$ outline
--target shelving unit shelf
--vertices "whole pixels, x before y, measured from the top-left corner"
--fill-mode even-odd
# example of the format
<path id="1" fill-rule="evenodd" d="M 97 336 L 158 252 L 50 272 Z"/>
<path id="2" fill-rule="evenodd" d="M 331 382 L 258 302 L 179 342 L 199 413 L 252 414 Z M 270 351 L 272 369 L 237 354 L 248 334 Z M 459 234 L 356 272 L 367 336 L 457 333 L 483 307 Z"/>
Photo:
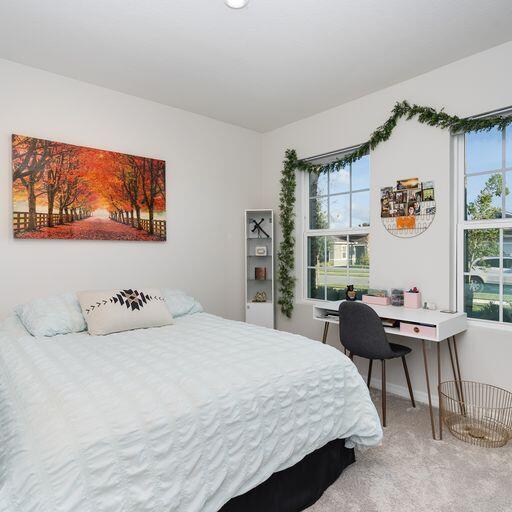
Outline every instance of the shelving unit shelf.
<path id="1" fill-rule="evenodd" d="M 274 329 L 274 220 L 273 211 L 269 209 L 251 209 L 245 211 L 246 259 L 245 282 L 246 322 Z M 256 268 L 265 269 L 264 275 L 256 274 Z M 260 299 L 263 294 L 266 299 L 263 303 L 256 301 L 258 294 Z"/>

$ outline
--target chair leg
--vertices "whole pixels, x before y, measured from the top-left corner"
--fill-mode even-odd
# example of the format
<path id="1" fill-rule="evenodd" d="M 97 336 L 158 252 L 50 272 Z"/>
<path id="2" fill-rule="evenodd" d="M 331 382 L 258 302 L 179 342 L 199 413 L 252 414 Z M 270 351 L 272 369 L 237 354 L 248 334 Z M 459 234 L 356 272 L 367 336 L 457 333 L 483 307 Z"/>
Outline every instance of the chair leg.
<path id="1" fill-rule="evenodd" d="M 370 387 L 370 386 L 372 371 L 373 359 L 370 359 L 369 362 L 368 374 L 367 379 L 367 385 L 369 389 Z"/>
<path id="2" fill-rule="evenodd" d="M 385 360 L 381 360 L 382 368 L 382 419 L 382 423 L 383 427 L 386 427 L 386 373 Z"/>
<path id="3" fill-rule="evenodd" d="M 407 365 L 405 356 L 401 356 L 402 361 L 405 375 L 409 392 L 411 402 L 413 407 L 416 407 L 414 398 L 413 394 L 413 390 L 411 385 L 410 378 Z"/>
<path id="4" fill-rule="evenodd" d="M 349 352 L 349 356 L 350 360 L 352 360 L 353 362 L 354 354 L 352 352 Z"/>

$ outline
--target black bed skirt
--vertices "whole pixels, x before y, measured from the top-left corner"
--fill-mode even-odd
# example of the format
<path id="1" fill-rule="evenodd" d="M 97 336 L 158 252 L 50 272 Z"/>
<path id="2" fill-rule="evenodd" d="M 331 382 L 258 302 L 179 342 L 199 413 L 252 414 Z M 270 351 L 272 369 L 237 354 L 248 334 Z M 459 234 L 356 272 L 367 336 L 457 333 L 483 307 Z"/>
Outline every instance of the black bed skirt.
<path id="1" fill-rule="evenodd" d="M 340 476 L 344 469 L 355 461 L 354 450 L 346 448 L 343 440 L 334 440 L 308 455 L 292 467 L 273 474 L 266 481 L 244 494 L 232 499 L 221 508 L 220 512 L 299 512 L 312 505 L 318 500 L 326 489 Z"/>

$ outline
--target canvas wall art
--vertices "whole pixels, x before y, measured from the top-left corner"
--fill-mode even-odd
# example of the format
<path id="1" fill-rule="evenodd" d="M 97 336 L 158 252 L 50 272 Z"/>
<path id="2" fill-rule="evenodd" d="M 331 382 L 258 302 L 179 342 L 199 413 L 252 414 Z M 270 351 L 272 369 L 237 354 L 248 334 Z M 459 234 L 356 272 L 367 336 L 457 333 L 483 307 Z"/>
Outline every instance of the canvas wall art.
<path id="1" fill-rule="evenodd" d="M 52 239 L 166 241 L 166 226 L 165 161 L 79 146 L 19 135 L 12 135 L 13 232 L 15 238 Z"/>

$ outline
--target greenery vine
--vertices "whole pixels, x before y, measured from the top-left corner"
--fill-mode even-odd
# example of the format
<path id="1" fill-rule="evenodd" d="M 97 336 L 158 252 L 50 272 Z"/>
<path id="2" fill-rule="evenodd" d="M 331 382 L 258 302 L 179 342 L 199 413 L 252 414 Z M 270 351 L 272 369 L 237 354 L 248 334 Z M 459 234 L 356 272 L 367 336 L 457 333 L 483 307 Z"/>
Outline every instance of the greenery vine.
<path id="1" fill-rule="evenodd" d="M 362 144 L 355 150 L 327 164 L 314 164 L 298 158 L 295 150 L 291 149 L 286 150 L 282 173 L 280 182 L 281 188 L 279 197 L 280 223 L 282 230 L 282 240 L 279 246 L 278 257 L 279 304 L 284 315 L 290 318 L 294 309 L 295 271 L 295 209 L 296 171 L 320 174 L 338 170 L 358 160 L 373 150 L 381 143 L 387 141 L 390 137 L 399 120 L 403 118 L 407 120 L 416 119 L 420 123 L 443 129 L 449 129 L 455 133 L 463 133 L 473 131 L 488 131 L 494 128 L 503 129 L 512 122 L 512 117 L 504 117 L 498 116 L 475 118 L 461 118 L 457 116 L 448 114 L 443 109 L 437 110 L 431 107 L 421 106 L 404 101 L 396 103 L 389 118 L 372 133 L 368 141 Z"/>

